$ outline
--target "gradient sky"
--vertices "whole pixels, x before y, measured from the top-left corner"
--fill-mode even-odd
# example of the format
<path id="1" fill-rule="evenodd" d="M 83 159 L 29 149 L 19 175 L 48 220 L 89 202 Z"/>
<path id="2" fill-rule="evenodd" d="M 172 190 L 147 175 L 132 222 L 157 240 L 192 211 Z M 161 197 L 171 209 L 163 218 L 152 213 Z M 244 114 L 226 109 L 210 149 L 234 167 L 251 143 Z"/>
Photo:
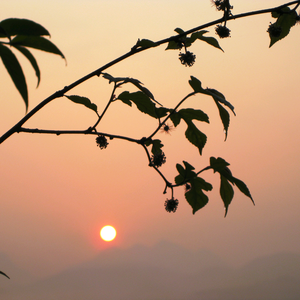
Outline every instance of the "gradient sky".
<path id="1" fill-rule="evenodd" d="M 175 191 L 180 202 L 177 213 L 171 215 L 164 210 L 164 202 L 169 195 L 163 195 L 164 183 L 147 165 L 147 159 L 142 148 L 124 141 L 112 140 L 105 151 L 97 148 L 94 136 L 64 136 L 24 134 L 15 134 L 0 146 L 1 181 L 0 185 L 1 217 L 0 251 L 6 253 L 14 263 L 34 274 L 44 276 L 90 258 L 108 246 L 126 248 L 136 244 L 152 245 L 162 240 L 168 240 L 190 249 L 206 248 L 237 265 L 261 255 L 286 251 L 300 253 L 299 229 L 300 223 L 299 144 L 300 112 L 298 78 L 299 66 L 299 26 L 293 27 L 289 36 L 269 49 L 268 25 L 273 21 L 269 14 L 230 22 L 231 38 L 219 41 L 225 53 L 204 43 L 196 42 L 190 50 L 196 54 L 196 64 L 190 68 L 182 66 L 178 59 L 178 51 L 164 51 L 165 45 L 139 54 L 107 70 L 111 75 L 137 78 L 150 89 L 158 101 L 169 107 L 173 106 L 191 91 L 188 81 L 191 75 L 202 81 L 203 86 L 218 89 L 234 105 L 237 116 L 232 116 L 226 143 L 217 110 L 211 98 L 197 95 L 184 106 L 202 109 L 210 116 L 211 125 L 198 124 L 209 138 L 201 158 L 196 148 L 184 140 L 184 124 L 169 135 L 157 134 L 165 146 L 167 162 L 161 169 L 170 180 L 176 176 L 175 164 L 185 160 L 200 169 L 208 165 L 209 156 L 222 157 L 230 163 L 233 175 L 246 182 L 257 206 L 237 190 L 227 217 L 218 193 L 219 177 L 211 172 L 204 175 L 205 179 L 213 184 L 214 190 L 209 193 L 210 201 L 206 207 L 194 215 L 183 197 L 183 188 Z M 186 30 L 221 17 L 208 0 L 187 1 L 151 0 L 62 0 L 41 1 L 1 0 L 1 19 L 14 17 L 31 19 L 41 24 L 51 32 L 51 39 L 67 57 L 67 64 L 58 56 L 33 51 L 41 69 L 41 85 L 35 90 L 36 78 L 27 61 L 20 57 L 29 88 L 30 109 L 51 94 L 126 52 L 134 45 L 138 38 L 147 38 L 155 41 L 173 35 L 176 26 Z M 56 100 L 26 123 L 26 127 L 49 129 L 86 129 L 96 121 L 94 113 L 61 98 Z M 139 138 L 152 132 L 156 125 L 155 121 L 120 102 L 111 107 L 98 130 Z M 2 134 L 24 116 L 25 107 L 3 65 L 0 69 L 1 87 L 0 110 L 0 129 Z M 100 109 L 105 106 L 112 88 L 105 79 L 93 78 L 68 93 L 89 97 Z M 232 1 L 234 15 L 249 10 L 272 7 L 284 3 L 279 0 L 249 1 Z M 99 228 L 108 224 L 115 226 L 118 232 L 116 240 L 110 244 L 100 241 Z M 213 27 L 207 35 L 216 37 Z"/>

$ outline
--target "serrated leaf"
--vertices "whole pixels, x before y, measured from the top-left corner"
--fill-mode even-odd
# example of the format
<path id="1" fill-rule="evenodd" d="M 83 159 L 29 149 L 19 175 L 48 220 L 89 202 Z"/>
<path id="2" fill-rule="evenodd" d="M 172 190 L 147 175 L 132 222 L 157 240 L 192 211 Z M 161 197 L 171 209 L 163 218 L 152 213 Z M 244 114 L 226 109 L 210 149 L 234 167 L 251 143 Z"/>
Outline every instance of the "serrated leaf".
<path id="1" fill-rule="evenodd" d="M 220 187 L 220 195 L 224 204 L 225 210 L 225 217 L 226 217 L 228 210 L 228 208 L 232 200 L 234 195 L 234 191 L 231 184 L 228 181 L 224 176 L 220 175 L 221 182 Z"/>
<path id="2" fill-rule="evenodd" d="M 288 35 L 290 31 L 290 28 L 296 24 L 297 18 L 297 13 L 293 10 L 291 11 L 287 6 L 286 9 L 284 13 L 283 14 L 279 14 L 279 16 L 275 24 L 277 26 L 281 28 L 281 32 L 279 36 L 275 37 L 271 35 L 270 36 L 270 43 L 269 47 L 270 47 L 276 43 L 278 41 L 282 39 Z"/>
<path id="3" fill-rule="evenodd" d="M 97 105 L 96 105 L 90 101 L 87 97 L 84 97 L 76 95 L 69 96 L 65 95 L 68 99 L 75 103 L 81 104 L 94 111 L 97 113 Z"/>
<path id="4" fill-rule="evenodd" d="M 192 122 L 188 122 L 190 123 L 187 123 L 188 127 L 185 133 L 186 138 L 194 145 L 198 148 L 200 155 L 202 155 L 202 151 L 206 143 L 207 139 L 206 135 L 199 130 Z"/>
<path id="5" fill-rule="evenodd" d="M 8 278 L 9 279 L 11 278 L 6 274 L 4 272 L 0 271 L 0 274 Z"/>
<path id="6" fill-rule="evenodd" d="M 27 86 L 24 74 L 20 64 L 19 63 L 16 57 L 13 53 L 8 47 L 4 46 L 0 43 L 0 55 L 3 63 L 7 70 L 17 89 L 21 95 L 25 103 L 26 109 L 26 113 L 28 109 L 28 95 Z"/>
<path id="7" fill-rule="evenodd" d="M 203 93 L 204 91 L 204 89 L 202 87 L 201 81 L 196 78 L 197 77 L 191 76 L 191 79 L 189 81 L 190 86 L 193 88 L 194 92 L 198 92 Z"/>
<path id="8" fill-rule="evenodd" d="M 42 26 L 39 24 L 33 21 L 26 19 L 10 18 L 4 20 L 0 22 L 0 26 L 5 30 L 5 32 L 11 36 L 19 35 L 30 36 L 44 36 L 42 35 L 50 36 L 49 32 Z M 0 37 L 4 37 L 7 36 L 0 32 Z"/>
<path id="9" fill-rule="evenodd" d="M 206 194 L 204 194 L 203 190 L 208 191 L 212 190 L 212 185 L 203 179 L 199 177 L 197 177 L 190 181 L 189 182 L 191 186 L 191 189 L 185 193 L 185 197 L 187 201 L 191 206 L 193 210 L 193 214 L 194 214 L 208 203 L 208 198 Z"/>
<path id="10" fill-rule="evenodd" d="M 28 59 L 35 71 L 36 77 L 37 75 L 37 87 L 39 86 L 40 80 L 40 71 L 37 63 L 34 57 L 29 50 L 21 46 L 14 45 L 14 47 L 18 50 Z"/>
<path id="11" fill-rule="evenodd" d="M 187 122 L 191 121 L 195 119 L 196 120 L 205 122 L 209 123 L 209 119 L 207 115 L 202 110 L 198 110 L 189 108 L 185 109 L 181 109 L 178 113 L 181 117 L 182 118 Z"/>
<path id="12" fill-rule="evenodd" d="M 65 59 L 65 57 L 61 51 L 50 41 L 47 39 L 43 37 L 37 36 L 27 36 L 19 35 L 12 39 L 11 44 L 11 45 L 16 46 L 14 45 L 28 47 L 51 53 L 59 55 L 64 59 Z"/>
<path id="13" fill-rule="evenodd" d="M 254 205 L 254 201 L 246 184 L 242 181 L 234 177 L 233 178 L 233 183 L 237 186 L 240 191 L 251 199 Z"/>

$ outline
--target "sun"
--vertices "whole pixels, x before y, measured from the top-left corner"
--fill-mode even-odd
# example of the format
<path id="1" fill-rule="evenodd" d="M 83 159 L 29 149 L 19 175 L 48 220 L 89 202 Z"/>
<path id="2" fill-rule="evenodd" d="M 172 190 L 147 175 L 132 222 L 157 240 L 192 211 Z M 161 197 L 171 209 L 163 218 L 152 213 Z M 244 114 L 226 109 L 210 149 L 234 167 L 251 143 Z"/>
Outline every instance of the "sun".
<path id="1" fill-rule="evenodd" d="M 116 230 L 113 226 L 109 225 L 107 225 L 103 227 L 100 231 L 100 236 L 104 241 L 109 242 L 115 239 L 116 235 Z"/>

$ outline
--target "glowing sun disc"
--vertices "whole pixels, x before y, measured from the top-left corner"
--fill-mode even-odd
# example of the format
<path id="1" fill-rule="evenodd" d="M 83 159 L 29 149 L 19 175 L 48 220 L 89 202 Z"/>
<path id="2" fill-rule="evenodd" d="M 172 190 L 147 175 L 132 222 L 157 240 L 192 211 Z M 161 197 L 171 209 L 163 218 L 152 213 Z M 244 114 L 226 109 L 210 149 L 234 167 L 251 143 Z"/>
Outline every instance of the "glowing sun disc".
<path id="1" fill-rule="evenodd" d="M 113 240 L 116 236 L 116 230 L 113 226 L 107 225 L 103 227 L 100 231 L 100 235 L 103 240 L 108 242 Z"/>

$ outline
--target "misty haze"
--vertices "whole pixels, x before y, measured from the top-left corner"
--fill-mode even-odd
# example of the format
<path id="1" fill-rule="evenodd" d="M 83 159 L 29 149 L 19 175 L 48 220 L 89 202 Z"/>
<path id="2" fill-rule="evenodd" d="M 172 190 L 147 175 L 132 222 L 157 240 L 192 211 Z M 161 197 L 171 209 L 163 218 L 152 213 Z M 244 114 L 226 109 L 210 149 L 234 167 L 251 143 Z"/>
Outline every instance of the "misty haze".
<path id="1" fill-rule="evenodd" d="M 20 270 L 2 253 L 0 259 L 1 267 L 11 275 L 10 283 L 2 276 L 0 280 L 1 285 L 0 294 L 1 299 L 10 300 L 29 300 L 38 299 L 49 300 L 53 299 L 60 300 L 92 300 L 96 299 L 109 300 L 164 300 L 214 300 L 218 299 L 227 300 L 298 300 L 300 293 L 300 254 L 284 253 L 258 258 L 239 268 L 234 268 L 209 251 L 203 250 L 192 252 L 169 242 L 162 242 L 153 247 L 148 247 L 137 245 L 127 249 L 110 248 L 101 252 L 93 259 L 42 280 L 36 280 Z"/>

